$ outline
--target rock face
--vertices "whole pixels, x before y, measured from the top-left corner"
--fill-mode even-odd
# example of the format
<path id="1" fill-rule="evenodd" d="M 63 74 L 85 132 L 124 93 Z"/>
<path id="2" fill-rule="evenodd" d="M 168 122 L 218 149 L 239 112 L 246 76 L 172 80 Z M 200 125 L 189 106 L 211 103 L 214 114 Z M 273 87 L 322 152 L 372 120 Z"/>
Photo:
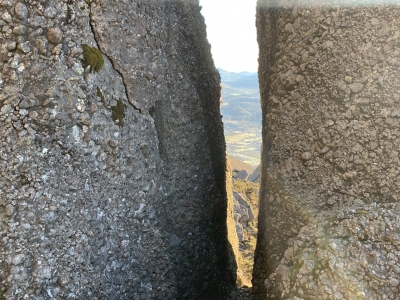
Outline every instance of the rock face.
<path id="1" fill-rule="evenodd" d="M 301 1 L 284 2 L 259 0 L 257 11 L 258 42 L 260 47 L 259 74 L 263 115 L 263 141 L 258 241 L 255 257 L 253 287 L 258 299 L 396 299 L 400 277 L 398 272 L 399 250 L 396 240 L 399 230 L 396 224 L 399 217 L 394 205 L 400 198 L 400 173 L 399 168 L 400 130 L 400 59 L 400 8 L 396 6 L 345 6 L 339 1 L 307 1 L 306 5 Z M 390 262 L 383 262 L 385 253 L 390 253 Z"/>
<path id="2" fill-rule="evenodd" d="M 248 181 L 255 182 L 255 183 L 259 183 L 260 181 L 260 171 L 261 165 L 258 165 L 255 170 L 251 173 L 248 179 Z"/>
<path id="3" fill-rule="evenodd" d="M 235 180 L 238 179 L 246 180 L 247 179 L 249 175 L 246 170 L 242 170 L 238 172 L 233 176 L 233 180 L 234 178 Z"/>
<path id="4" fill-rule="evenodd" d="M 240 179 L 234 179 L 234 175 L 236 171 L 230 173 L 230 182 L 227 182 L 227 187 L 228 203 L 230 210 L 227 212 L 230 213 L 227 220 L 228 226 L 228 230 L 233 228 L 235 240 L 232 237 L 232 230 L 230 231 L 231 235 L 230 238 L 231 244 L 235 251 L 235 257 L 237 261 L 238 268 L 237 269 L 237 283 L 238 287 L 243 286 L 251 286 L 251 281 L 252 275 L 257 234 L 258 204 L 259 186 L 257 184 Z"/>
<path id="5" fill-rule="evenodd" d="M 219 77 L 212 62 L 203 19 L 197 1 L 60 1 L 32 1 L 0 0 L 0 69 L 0 129 L 0 299 L 223 299 L 235 282 L 235 271 L 231 248 L 227 241 L 225 175 L 225 149 L 219 105 L 220 94 Z M 102 55 L 88 59 L 92 65 L 82 68 L 82 44 L 87 45 L 93 55 Z"/>
<path id="6" fill-rule="evenodd" d="M 283 299 L 397 299 L 400 292 L 399 280 L 400 268 L 400 216 L 398 212 L 398 205 L 388 204 L 372 205 L 355 205 L 329 215 L 329 219 L 323 215 L 316 217 L 315 222 L 303 227 L 297 237 L 288 241 L 287 248 L 281 261 L 274 273 L 264 282 L 267 287 L 273 287 L 272 292 L 274 297 L 278 296 Z"/>
<path id="7" fill-rule="evenodd" d="M 235 213 L 234 218 L 236 225 L 236 229 L 238 237 L 239 242 L 241 242 L 245 240 L 243 229 L 247 227 L 249 222 L 252 222 L 254 219 L 254 214 L 250 205 L 247 203 L 251 202 L 243 195 L 234 191 L 233 190 L 234 202 L 234 209 Z"/>

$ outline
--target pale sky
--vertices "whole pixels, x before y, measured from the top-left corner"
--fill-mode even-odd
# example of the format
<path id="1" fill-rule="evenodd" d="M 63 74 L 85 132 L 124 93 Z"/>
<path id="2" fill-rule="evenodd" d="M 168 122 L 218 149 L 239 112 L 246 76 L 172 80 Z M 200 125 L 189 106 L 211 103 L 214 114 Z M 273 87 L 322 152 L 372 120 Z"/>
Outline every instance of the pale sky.
<path id="1" fill-rule="evenodd" d="M 200 0 L 201 10 L 207 26 L 207 36 L 210 43 L 213 57 L 216 67 L 233 72 L 249 71 L 250 72 L 257 72 L 258 64 L 257 60 L 258 56 L 258 46 L 256 38 L 255 16 L 256 10 L 256 0 Z"/>

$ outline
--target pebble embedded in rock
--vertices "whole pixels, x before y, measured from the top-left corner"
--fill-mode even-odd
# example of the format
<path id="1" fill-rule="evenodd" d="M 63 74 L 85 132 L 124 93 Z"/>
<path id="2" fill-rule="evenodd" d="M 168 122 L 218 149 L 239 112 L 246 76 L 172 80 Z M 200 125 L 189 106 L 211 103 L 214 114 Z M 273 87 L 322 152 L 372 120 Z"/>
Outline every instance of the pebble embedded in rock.
<path id="1" fill-rule="evenodd" d="M 36 40 L 36 47 L 37 47 L 40 54 L 42 55 L 46 55 L 48 47 L 48 42 L 47 40 L 43 38 L 40 38 Z"/>
<path id="2" fill-rule="evenodd" d="M 68 283 L 69 282 L 67 277 L 65 276 L 60 276 L 57 281 L 58 285 L 62 287 L 65 287 Z"/>
<path id="3" fill-rule="evenodd" d="M 22 19 L 26 19 L 28 15 L 28 10 L 25 4 L 18 2 L 15 6 L 15 13 L 17 17 L 17 18 Z"/>
<path id="4" fill-rule="evenodd" d="M 18 25 L 20 26 L 16 26 L 13 30 L 13 33 L 16 35 L 25 35 L 27 32 L 27 28 L 23 25 Z"/>
<path id="5" fill-rule="evenodd" d="M 36 101 L 32 99 L 29 98 L 22 100 L 19 105 L 19 107 L 23 109 L 28 108 L 32 106 L 33 106 L 37 105 L 37 101 Z"/>
<path id="6" fill-rule="evenodd" d="M 57 10 L 53 7 L 47 7 L 44 11 L 44 15 L 46 18 L 50 18 L 50 19 L 54 18 L 57 14 Z"/>
<path id="7" fill-rule="evenodd" d="M 62 32 L 59 28 L 55 27 L 48 30 L 47 35 L 48 40 L 51 44 L 56 45 L 60 44 L 62 41 L 62 36 L 63 38 Z"/>
<path id="8" fill-rule="evenodd" d="M 118 141 L 113 139 L 111 139 L 110 141 L 109 139 L 108 145 L 109 143 L 110 147 L 114 148 L 118 145 Z"/>
<path id="9" fill-rule="evenodd" d="M 15 50 L 17 46 L 16 42 L 12 41 L 14 42 L 11 42 L 7 43 L 7 50 L 11 51 Z"/>
<path id="10" fill-rule="evenodd" d="M 9 203 L 6 207 L 5 212 L 6 210 L 6 215 L 9 216 L 13 215 L 14 211 L 14 207 L 10 204 Z"/>
<path id="11" fill-rule="evenodd" d="M 12 22 L 12 17 L 8 11 L 7 11 L 2 14 L 2 18 L 5 22 L 10 23 Z"/>
<path id="12" fill-rule="evenodd" d="M 364 85 L 362 83 L 356 82 L 357 83 L 353 83 L 349 85 L 350 88 L 352 92 L 356 93 L 360 92 L 364 89 Z"/>
<path id="13" fill-rule="evenodd" d="M 18 254 L 14 256 L 12 261 L 14 265 L 18 265 L 22 263 L 24 261 L 25 257 L 25 255 L 23 254 Z"/>
<path id="14" fill-rule="evenodd" d="M 173 233 L 170 237 L 169 242 L 170 240 L 170 244 L 173 248 L 174 247 L 178 246 L 181 242 L 181 239 L 177 236 L 174 234 Z"/>
<path id="15" fill-rule="evenodd" d="M 304 152 L 302 155 L 302 159 L 305 160 L 309 160 L 313 157 L 312 156 L 310 152 Z"/>
<path id="16" fill-rule="evenodd" d="M 62 47 L 62 46 L 63 45 L 59 44 L 55 46 L 54 47 L 52 51 L 52 54 L 55 55 L 59 55 L 61 51 Z"/>
<path id="17" fill-rule="evenodd" d="M 29 42 L 27 42 L 19 44 L 17 48 L 23 52 L 24 54 L 25 52 L 25 54 L 30 52 Z"/>

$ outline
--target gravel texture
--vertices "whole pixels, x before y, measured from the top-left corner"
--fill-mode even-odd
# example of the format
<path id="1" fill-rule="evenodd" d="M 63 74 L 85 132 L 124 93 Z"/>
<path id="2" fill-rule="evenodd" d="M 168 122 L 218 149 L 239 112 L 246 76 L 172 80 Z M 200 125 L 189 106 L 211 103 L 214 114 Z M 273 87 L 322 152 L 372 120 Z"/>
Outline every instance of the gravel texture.
<path id="1" fill-rule="evenodd" d="M 400 292 L 399 278 L 400 270 L 400 216 L 398 204 L 378 204 L 369 205 L 358 205 L 336 212 L 316 217 L 316 222 L 302 228 L 298 236 L 288 241 L 288 247 L 278 267 L 264 283 L 267 287 L 273 289 L 268 299 L 372 299 L 397 299 Z"/>
<path id="2" fill-rule="evenodd" d="M 113 1 L 109 0 L 85 1 L 0 0 L 0 299 L 199 299 L 224 298 L 235 281 L 232 253 L 227 241 L 225 175 L 225 149 L 219 105 L 220 93 L 219 76 L 213 64 L 198 1 Z M 98 73 L 82 68 L 82 43 L 101 51 L 105 64 Z"/>
<path id="3" fill-rule="evenodd" d="M 334 226 L 323 218 L 334 218 L 330 213 L 346 214 L 349 208 L 361 204 L 360 210 L 369 212 L 371 204 L 397 203 L 400 199 L 400 115 L 399 111 L 400 103 L 400 10 L 398 6 L 369 1 L 350 2 L 345 7 L 343 1 L 269 1 L 259 0 L 257 12 L 258 41 L 260 46 L 259 73 L 263 114 L 263 145 L 261 179 L 259 233 L 253 282 L 254 293 L 261 299 L 267 299 L 268 290 L 274 290 L 275 296 L 281 299 L 376 299 L 395 299 L 397 285 L 392 286 L 400 277 L 396 272 L 389 273 L 389 261 L 396 263 L 399 253 L 389 244 L 392 257 L 381 266 L 386 234 L 398 234 L 398 229 L 393 222 L 386 230 L 366 235 L 358 245 L 357 234 L 349 231 L 361 226 L 361 216 L 354 215 L 348 219 L 350 230 L 340 239 L 343 221 Z M 285 261 L 284 256 L 292 245 L 291 241 L 302 231 L 317 230 L 310 234 L 310 239 L 329 232 L 321 225 L 332 226 L 329 236 L 340 241 L 337 250 L 322 249 L 321 259 L 324 263 L 313 276 L 308 275 L 320 261 L 316 258 L 301 260 L 301 256 L 318 254 L 318 245 L 301 246 L 295 257 Z M 359 279 L 359 288 L 345 292 L 344 281 L 353 278 L 349 270 L 362 270 L 366 273 Z M 378 218 L 397 218 L 393 208 L 388 207 L 376 211 Z M 330 258 L 334 264 L 342 262 L 349 267 L 343 271 L 343 278 L 329 277 L 339 267 L 330 265 Z M 279 275 L 279 280 L 264 285 L 272 273 Z M 374 281 L 373 272 L 379 275 L 384 271 L 380 286 Z M 298 277 L 295 270 L 302 266 L 305 273 Z M 373 250 L 377 251 L 375 260 L 369 258 Z M 381 226 L 380 222 L 370 220 L 374 226 Z M 356 296 L 358 290 L 366 296 Z M 350 253 L 355 246 L 358 251 Z M 326 237 L 324 243 L 330 243 Z M 377 289 L 369 288 L 378 285 Z"/>

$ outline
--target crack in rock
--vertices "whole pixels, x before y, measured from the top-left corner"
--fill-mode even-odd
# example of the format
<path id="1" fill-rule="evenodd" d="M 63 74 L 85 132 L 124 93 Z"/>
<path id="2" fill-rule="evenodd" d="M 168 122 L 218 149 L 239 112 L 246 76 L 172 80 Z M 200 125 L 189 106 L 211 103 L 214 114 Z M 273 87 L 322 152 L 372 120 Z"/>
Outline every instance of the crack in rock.
<path id="1" fill-rule="evenodd" d="M 125 93 L 127 99 L 129 104 L 136 110 L 143 114 L 142 110 L 134 105 L 130 100 L 129 98 L 127 86 L 125 79 L 121 71 L 117 69 L 111 56 L 101 49 L 100 44 L 97 40 L 94 27 L 94 22 L 92 18 L 92 10 L 89 4 L 89 23 L 94 39 L 96 43 L 97 47 L 101 53 L 105 55 L 111 63 L 113 69 L 118 73 L 121 78 L 122 83 L 124 87 Z"/>

